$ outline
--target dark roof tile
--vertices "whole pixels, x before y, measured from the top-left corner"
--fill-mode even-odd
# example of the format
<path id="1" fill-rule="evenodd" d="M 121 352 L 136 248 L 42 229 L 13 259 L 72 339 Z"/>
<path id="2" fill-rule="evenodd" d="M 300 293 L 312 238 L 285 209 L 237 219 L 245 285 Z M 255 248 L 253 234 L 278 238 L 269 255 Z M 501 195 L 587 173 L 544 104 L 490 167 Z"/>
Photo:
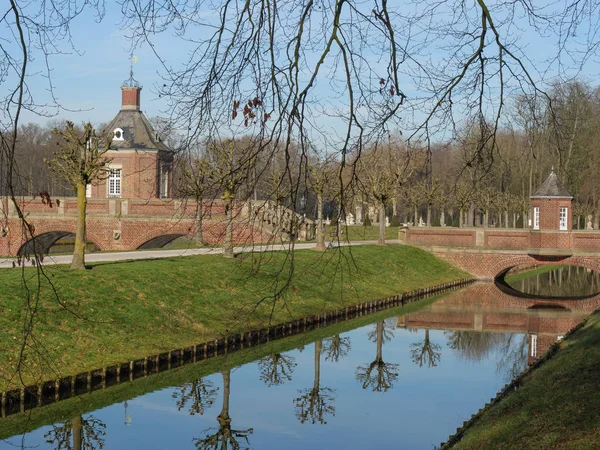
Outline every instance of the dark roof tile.
<path id="1" fill-rule="evenodd" d="M 544 182 L 532 196 L 531 198 L 541 197 L 543 198 L 550 197 L 573 198 L 562 184 L 554 172 L 553 170 Z"/>

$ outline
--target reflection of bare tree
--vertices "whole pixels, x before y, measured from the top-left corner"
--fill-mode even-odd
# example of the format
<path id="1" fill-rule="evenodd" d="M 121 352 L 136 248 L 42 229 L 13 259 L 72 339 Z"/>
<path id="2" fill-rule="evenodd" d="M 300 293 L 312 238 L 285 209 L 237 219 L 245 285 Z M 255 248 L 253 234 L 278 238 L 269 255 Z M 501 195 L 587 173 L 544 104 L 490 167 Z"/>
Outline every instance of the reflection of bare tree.
<path id="1" fill-rule="evenodd" d="M 425 329 L 425 337 L 422 341 L 411 344 L 411 351 L 412 361 L 420 367 L 425 365 L 429 368 L 437 366 L 437 365 L 441 359 L 441 345 L 431 342 L 429 334 L 430 329 Z"/>
<path id="2" fill-rule="evenodd" d="M 250 448 L 249 443 L 248 436 L 253 433 L 253 427 L 246 430 L 235 430 L 231 428 L 231 419 L 229 415 L 230 379 L 231 371 L 222 372 L 223 380 L 223 404 L 222 409 L 217 418 L 219 425 L 217 432 L 209 435 L 202 439 L 194 439 L 197 449 L 216 450 L 224 450 L 231 449 L 235 450 L 243 448 L 246 449 Z M 242 448 L 239 441 L 243 439 L 246 445 Z"/>
<path id="3" fill-rule="evenodd" d="M 497 363 L 497 368 L 498 372 L 504 373 L 504 377 L 505 381 L 509 381 L 515 378 L 526 369 L 527 365 L 528 337 L 527 333 L 521 336 L 514 334 L 510 334 L 508 333 L 504 335 L 504 339 L 500 348 L 500 357 Z"/>
<path id="4" fill-rule="evenodd" d="M 176 400 L 176 404 L 179 410 L 186 409 L 189 401 L 189 411 L 190 415 L 203 414 L 206 408 L 209 408 L 213 404 L 217 391 L 212 382 L 203 379 L 199 379 L 185 384 L 180 387 L 178 391 L 174 392 L 171 396 Z"/>
<path id="5" fill-rule="evenodd" d="M 47 444 L 52 444 L 54 449 L 59 450 L 87 450 L 102 449 L 104 445 L 106 430 L 106 424 L 94 417 L 90 416 L 84 419 L 83 416 L 76 416 L 70 420 L 66 421 L 59 425 L 54 425 L 52 429 L 44 435 Z"/>
<path id="6" fill-rule="evenodd" d="M 299 391 L 302 395 L 294 400 L 296 408 L 296 415 L 302 424 L 308 421 L 313 424 L 317 423 L 326 424 L 326 417 L 329 415 L 335 415 L 335 408 L 334 404 L 335 400 L 334 390 L 332 389 L 320 386 L 320 359 L 322 347 L 322 341 L 320 340 L 315 342 L 315 349 L 314 362 L 315 366 L 314 383 L 312 388 Z"/>
<path id="7" fill-rule="evenodd" d="M 592 295 L 600 292 L 600 274 L 582 267 L 560 266 L 555 269 L 544 273 L 540 273 L 532 272 L 529 276 L 527 273 L 519 274 L 520 279 L 512 282 L 510 277 L 507 278 L 507 282 L 510 286 L 519 291 L 528 294 L 550 297 L 566 297 Z"/>
<path id="8" fill-rule="evenodd" d="M 286 356 L 279 353 L 274 353 L 259 360 L 258 365 L 260 373 L 260 379 L 268 386 L 275 386 L 283 384 L 287 381 L 290 381 L 294 370 L 297 365 L 293 356 Z"/>
<path id="9" fill-rule="evenodd" d="M 351 346 L 349 337 L 342 337 L 338 334 L 334 336 L 325 340 L 324 344 L 324 350 L 326 355 L 324 360 L 329 361 L 338 362 L 340 358 L 343 358 L 348 355 Z"/>
<path id="10" fill-rule="evenodd" d="M 456 331 L 445 332 L 449 347 L 457 352 L 460 359 L 472 362 L 480 362 L 491 352 L 501 344 L 506 338 L 505 333 L 488 333 L 479 331 L 461 330 L 454 330 Z"/>
<path id="11" fill-rule="evenodd" d="M 448 346 L 458 352 L 459 357 L 467 361 L 476 362 L 480 362 L 489 355 L 492 351 L 498 351 L 499 357 L 497 364 L 497 368 L 498 372 L 504 372 L 506 381 L 512 379 L 519 375 L 525 369 L 527 362 L 527 335 L 519 336 L 521 335 L 510 333 L 489 333 L 477 331 L 458 330 L 444 333 L 448 340 Z"/>
<path id="12" fill-rule="evenodd" d="M 367 366 L 358 366 L 356 373 L 356 378 L 362 385 L 363 389 L 371 388 L 372 390 L 377 392 L 386 391 L 392 388 L 398 376 L 397 370 L 398 364 L 387 363 L 383 360 L 382 353 L 382 349 L 383 343 L 389 341 L 394 334 L 390 330 L 386 330 L 383 321 L 376 323 L 375 331 L 369 334 L 369 339 L 376 341 L 376 359 Z"/>

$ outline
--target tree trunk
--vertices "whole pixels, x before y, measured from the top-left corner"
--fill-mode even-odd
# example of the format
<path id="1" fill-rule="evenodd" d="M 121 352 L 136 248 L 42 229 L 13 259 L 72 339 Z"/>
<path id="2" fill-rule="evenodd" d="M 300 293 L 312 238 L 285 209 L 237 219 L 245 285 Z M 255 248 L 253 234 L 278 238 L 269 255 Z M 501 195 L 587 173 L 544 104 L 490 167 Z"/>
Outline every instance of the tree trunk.
<path id="1" fill-rule="evenodd" d="M 505 228 L 509 228 L 509 213 L 507 209 L 504 213 L 504 224 Z"/>
<path id="2" fill-rule="evenodd" d="M 427 206 L 427 219 L 426 223 L 427 227 L 430 227 L 431 225 L 431 218 L 432 208 L 430 203 L 428 203 Z"/>
<path id="3" fill-rule="evenodd" d="M 418 224 L 418 207 L 416 206 L 414 206 L 414 217 L 413 226 L 417 226 Z"/>
<path id="4" fill-rule="evenodd" d="M 440 226 L 444 226 L 445 224 L 445 213 L 444 208 L 441 208 L 440 215 Z"/>
<path id="5" fill-rule="evenodd" d="M 383 335 L 384 327 L 384 323 L 385 322 L 381 321 L 376 323 L 376 361 L 380 362 L 383 361 L 382 355 Z"/>
<path id="6" fill-rule="evenodd" d="M 228 195 L 225 199 L 226 230 L 225 237 L 224 247 L 224 251 L 223 255 L 227 258 L 233 258 L 234 256 L 233 250 L 232 227 L 232 201 L 231 196 Z"/>
<path id="7" fill-rule="evenodd" d="M 483 226 L 484 228 L 488 228 L 489 224 L 489 210 L 486 209 L 485 211 L 484 209 Z"/>
<path id="8" fill-rule="evenodd" d="M 71 419 L 71 426 L 73 438 L 73 450 L 81 450 L 82 448 L 83 441 L 82 424 L 83 420 L 81 415 Z"/>
<path id="9" fill-rule="evenodd" d="M 202 246 L 207 245 L 203 238 L 203 232 L 202 227 L 204 210 L 203 212 L 202 198 L 196 199 L 197 205 L 195 224 L 196 229 L 195 232 L 195 241 L 197 246 Z"/>
<path id="10" fill-rule="evenodd" d="M 459 208 L 459 227 L 463 227 L 464 226 L 464 222 L 463 218 L 464 212 L 462 208 Z"/>
<path id="11" fill-rule="evenodd" d="M 315 341 L 314 367 L 314 373 L 313 394 L 318 393 L 320 389 L 320 359 L 322 348 L 322 340 L 317 340 L 319 341 Z"/>
<path id="12" fill-rule="evenodd" d="M 317 219 L 316 240 L 316 244 L 315 249 L 321 251 L 326 249 L 325 242 L 325 236 L 323 226 L 323 197 L 322 193 L 317 193 Z"/>
<path id="13" fill-rule="evenodd" d="M 86 236 L 86 210 L 87 206 L 86 189 L 86 184 L 84 181 L 80 181 L 77 185 L 77 201 L 78 207 L 74 250 L 71 268 L 79 270 L 85 270 L 85 258 Z"/>
<path id="14" fill-rule="evenodd" d="M 384 245 L 385 243 L 385 235 L 386 231 L 385 220 L 385 205 L 383 201 L 380 202 L 379 213 L 379 237 L 377 243 L 379 245 Z"/>
<path id="15" fill-rule="evenodd" d="M 516 229 L 517 217 L 517 213 L 515 212 L 513 212 L 513 225 L 512 227 Z"/>
<path id="16" fill-rule="evenodd" d="M 225 372 L 222 372 L 223 382 L 223 399 L 222 410 L 217 418 L 221 426 L 228 423 L 230 421 L 229 412 L 230 385 L 230 375 L 231 371 L 229 370 Z"/>

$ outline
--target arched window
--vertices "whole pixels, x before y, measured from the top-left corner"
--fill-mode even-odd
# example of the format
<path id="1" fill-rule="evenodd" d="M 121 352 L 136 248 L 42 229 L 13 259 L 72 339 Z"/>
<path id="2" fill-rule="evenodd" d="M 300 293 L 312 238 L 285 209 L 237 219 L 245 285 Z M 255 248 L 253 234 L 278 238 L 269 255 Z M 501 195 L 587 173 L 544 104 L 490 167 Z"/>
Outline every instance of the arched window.
<path id="1" fill-rule="evenodd" d="M 120 128 L 116 128 L 114 131 L 114 133 L 113 140 L 118 141 L 123 141 L 124 139 L 123 134 L 123 130 Z"/>

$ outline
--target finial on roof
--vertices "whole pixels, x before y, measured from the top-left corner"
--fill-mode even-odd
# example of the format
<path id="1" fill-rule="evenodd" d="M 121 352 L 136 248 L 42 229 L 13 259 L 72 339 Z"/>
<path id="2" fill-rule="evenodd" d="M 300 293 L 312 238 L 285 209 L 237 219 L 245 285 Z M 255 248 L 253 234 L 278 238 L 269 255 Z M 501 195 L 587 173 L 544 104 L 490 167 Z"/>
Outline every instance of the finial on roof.
<path id="1" fill-rule="evenodd" d="M 552 164 L 551 172 L 553 173 L 554 171 L 554 167 Z"/>
<path id="2" fill-rule="evenodd" d="M 128 87 L 132 88 L 137 87 L 141 87 L 138 81 L 134 79 L 133 74 L 133 66 L 137 61 L 137 57 L 132 55 L 131 59 L 130 70 L 130 75 L 129 79 L 125 80 L 123 83 L 123 87 Z"/>

